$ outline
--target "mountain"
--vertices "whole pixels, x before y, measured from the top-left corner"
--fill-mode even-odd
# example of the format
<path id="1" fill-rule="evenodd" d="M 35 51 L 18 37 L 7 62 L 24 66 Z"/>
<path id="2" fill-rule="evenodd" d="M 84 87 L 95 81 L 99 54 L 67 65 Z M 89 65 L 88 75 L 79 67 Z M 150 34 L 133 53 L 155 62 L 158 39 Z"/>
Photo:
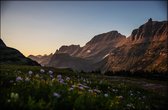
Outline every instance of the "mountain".
<path id="1" fill-rule="evenodd" d="M 59 49 L 59 50 L 56 51 L 56 54 L 62 53 L 66 53 L 72 56 L 75 56 L 81 49 L 80 45 L 72 45 L 68 46 L 64 45 L 65 46 L 61 46 Z"/>
<path id="2" fill-rule="evenodd" d="M 120 42 L 127 38 L 116 31 L 112 31 L 110 32 L 105 33 L 98 35 L 97 35 L 83 47 L 81 47 L 78 45 L 63 46 L 58 50 L 55 53 L 48 64 L 48 66 L 58 67 L 62 67 L 73 68 L 71 69 L 82 71 L 80 70 L 86 71 L 93 70 L 94 66 L 91 65 L 96 62 L 101 61 L 103 56 L 109 52 L 114 47 L 119 45 L 119 41 Z M 58 57 L 61 56 L 63 57 Z"/>
<path id="3" fill-rule="evenodd" d="M 87 43 L 86 44 L 76 56 L 79 57 L 80 57 L 92 60 L 93 62 L 97 62 L 101 60 L 102 60 L 102 58 L 116 47 L 122 44 L 126 38 L 127 37 L 121 34 L 117 32 L 119 31 L 112 31 L 110 32 L 109 32 L 101 34 L 95 36 Z"/>
<path id="4" fill-rule="evenodd" d="M 72 68 L 74 70 L 80 71 L 82 70 L 87 71 L 91 71 L 92 67 L 91 68 L 90 62 L 84 59 L 77 57 L 70 56 L 69 54 L 65 53 L 57 53 L 53 55 L 48 65 L 49 66 L 60 68 Z"/>
<path id="5" fill-rule="evenodd" d="M 153 71 L 151 70 L 162 71 L 167 71 L 167 42 L 168 30 L 167 21 L 152 21 L 152 19 L 149 19 L 148 21 L 136 29 L 133 30 L 130 36 L 127 37 L 121 34 L 117 31 L 116 30 L 101 34 L 94 36 L 85 46 L 81 47 L 78 45 L 63 46 L 58 50 L 54 54 L 49 62 L 49 66 L 58 67 L 64 67 L 71 68 L 75 70 L 83 70 L 83 71 L 87 70 L 94 71 L 101 70 L 101 72 L 112 71 L 128 70 L 133 71 L 142 70 Z M 87 66 L 85 65 L 89 65 L 89 67 Z"/>
<path id="6" fill-rule="evenodd" d="M 52 56 L 53 56 L 52 52 L 51 54 L 47 55 L 46 54 L 42 56 L 43 55 L 36 55 L 38 56 L 32 55 L 30 55 L 27 57 L 37 62 L 43 66 L 46 66 L 49 62 Z"/>
<path id="7" fill-rule="evenodd" d="M 162 22 L 152 21 L 152 19 L 148 19 L 150 20 L 143 25 L 142 25 L 137 29 L 133 30 L 131 35 L 129 36 L 123 45 L 116 48 L 112 51 L 110 53 L 106 58 L 97 64 L 98 67 L 96 68 L 102 68 L 101 70 L 105 72 L 106 70 L 110 71 L 129 70 L 134 71 L 141 70 L 145 70 L 150 71 L 154 70 L 159 71 L 167 71 L 167 45 L 167 39 L 168 31 L 167 22 L 165 21 Z"/>
<path id="8" fill-rule="evenodd" d="M 15 49 L 10 47 L 7 47 L 3 41 L 2 40 L 1 38 L 0 40 L 0 64 L 9 64 L 24 65 L 29 65 L 36 66 L 40 66 L 37 62 L 33 61 L 30 59 L 25 57 L 22 53 Z"/>

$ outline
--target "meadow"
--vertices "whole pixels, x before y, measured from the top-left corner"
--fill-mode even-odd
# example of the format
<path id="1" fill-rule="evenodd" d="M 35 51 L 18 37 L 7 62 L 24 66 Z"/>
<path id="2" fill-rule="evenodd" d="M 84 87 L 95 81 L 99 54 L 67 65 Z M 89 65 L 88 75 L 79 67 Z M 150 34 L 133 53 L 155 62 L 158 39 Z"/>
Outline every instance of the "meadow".
<path id="1" fill-rule="evenodd" d="M 70 69 L 58 69 L 46 67 L 30 66 L 4 65 L 0 65 L 0 109 L 3 110 L 9 109 L 10 110 L 72 110 L 161 110 L 161 109 L 165 110 L 167 105 L 167 85 L 166 81 L 162 81 L 146 79 L 142 78 L 124 77 L 118 76 L 106 76 L 101 74 L 85 73 L 81 73 L 75 72 Z"/>

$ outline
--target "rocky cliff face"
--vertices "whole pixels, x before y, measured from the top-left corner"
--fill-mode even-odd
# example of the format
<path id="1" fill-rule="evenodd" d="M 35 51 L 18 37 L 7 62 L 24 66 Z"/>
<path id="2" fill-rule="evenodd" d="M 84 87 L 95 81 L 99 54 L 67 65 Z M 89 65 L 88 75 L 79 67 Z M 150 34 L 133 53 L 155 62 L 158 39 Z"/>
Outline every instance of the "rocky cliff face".
<path id="1" fill-rule="evenodd" d="M 160 22 L 156 21 L 152 21 L 151 17 L 144 25 L 142 25 L 137 29 L 133 30 L 131 35 L 130 38 L 132 42 L 136 43 L 140 43 L 157 41 L 157 42 L 159 41 L 163 41 L 167 39 L 167 37 L 165 37 L 167 34 L 168 26 L 167 28 L 167 23 L 166 21 Z"/>
<path id="2" fill-rule="evenodd" d="M 74 56 L 79 52 L 81 48 L 80 45 L 71 45 L 69 46 L 62 46 L 59 48 L 60 49 L 56 51 L 56 54 L 62 53 L 66 53 L 72 56 Z"/>
<path id="3" fill-rule="evenodd" d="M 152 21 L 152 19 L 149 19 L 146 23 L 142 25 L 138 28 L 132 31 L 132 34 L 127 38 L 123 35 L 117 32 L 118 31 L 113 31 L 94 36 L 86 45 L 82 47 L 78 46 L 64 46 L 59 49 L 54 55 L 51 59 L 49 63 L 50 66 L 59 67 L 61 64 L 61 67 L 69 67 L 73 69 L 84 70 L 101 70 L 102 72 L 109 71 L 129 70 L 133 71 L 142 70 L 146 70 L 150 71 L 154 70 L 163 71 L 167 71 L 167 53 L 168 55 L 167 48 L 167 44 L 168 28 L 167 21 L 157 22 L 159 21 Z M 70 56 L 58 57 L 58 56 L 62 53 L 66 53 Z M 89 65 L 89 67 L 88 67 L 84 65 Z M 78 60 L 81 59 L 83 60 Z"/>
<path id="4" fill-rule="evenodd" d="M 125 36 L 120 34 L 120 33 L 117 32 L 119 31 L 113 31 L 105 33 L 98 35 L 95 36 L 87 43 L 86 44 L 76 56 L 79 57 L 85 58 L 88 59 L 93 60 L 93 62 L 96 62 L 102 60 L 102 58 L 116 47 L 117 47 L 122 44 L 122 43 L 126 38 Z"/>
<path id="5" fill-rule="evenodd" d="M 0 41 L 0 64 L 8 64 L 23 65 L 30 65 L 35 66 L 39 66 L 41 65 L 36 62 L 30 59 L 25 57 L 22 53 L 17 50 L 13 48 L 7 47 L 2 40 L 1 38 Z"/>
<path id="6" fill-rule="evenodd" d="M 167 48 L 167 41 L 168 31 L 167 22 L 165 21 L 162 22 L 152 21 L 152 19 L 149 19 L 149 21 L 137 29 L 133 30 L 133 31 L 130 37 L 128 37 L 126 43 L 114 49 L 108 57 L 106 57 L 103 61 L 99 62 L 99 66 L 96 68 L 102 68 L 102 71 L 110 71 L 129 70 L 133 71 L 142 70 L 147 70 L 149 71 L 154 70 L 163 71 L 167 71 L 167 53 L 168 55 Z M 105 64 L 101 65 L 101 62 L 106 62 Z"/>

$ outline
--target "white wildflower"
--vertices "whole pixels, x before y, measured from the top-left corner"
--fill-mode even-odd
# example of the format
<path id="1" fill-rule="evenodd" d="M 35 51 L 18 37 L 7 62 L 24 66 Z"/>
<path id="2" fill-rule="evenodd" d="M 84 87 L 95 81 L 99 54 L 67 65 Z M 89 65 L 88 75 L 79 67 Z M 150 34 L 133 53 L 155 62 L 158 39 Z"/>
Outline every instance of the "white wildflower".
<path id="1" fill-rule="evenodd" d="M 30 80 L 27 76 L 25 80 L 26 82 L 30 81 Z"/>
<path id="2" fill-rule="evenodd" d="M 89 89 L 88 92 L 93 93 L 93 90 Z"/>
<path id="3" fill-rule="evenodd" d="M 53 96 L 58 98 L 62 96 L 61 95 L 55 92 L 54 91 Z"/>
<path id="4" fill-rule="evenodd" d="M 72 87 L 68 89 L 70 90 L 68 91 L 71 91 L 75 88 Z"/>
<path id="5" fill-rule="evenodd" d="M 60 79 L 62 78 L 62 75 L 57 75 L 57 78 Z"/>
<path id="6" fill-rule="evenodd" d="M 77 87 L 75 86 L 77 85 L 72 85 L 73 88 Z"/>
<path id="7" fill-rule="evenodd" d="M 101 90 L 95 89 L 93 91 L 98 93 L 102 92 L 100 91 Z"/>
<path id="8" fill-rule="evenodd" d="M 29 71 L 28 74 L 31 75 L 34 73 L 31 71 Z"/>
<path id="9" fill-rule="evenodd" d="M 49 72 L 49 74 L 53 74 L 53 71 L 49 70 L 48 74 Z"/>
<path id="10" fill-rule="evenodd" d="M 119 99 L 123 99 L 123 96 L 118 96 Z"/>
<path id="11" fill-rule="evenodd" d="M 40 69 L 40 72 L 43 73 L 46 71 L 44 69 Z"/>
<path id="12" fill-rule="evenodd" d="M 16 79 L 16 81 L 22 81 L 23 80 L 19 75 Z"/>
<path id="13" fill-rule="evenodd" d="M 135 106 L 131 103 L 126 105 L 128 106 L 127 107 L 135 109 Z"/>
<path id="14" fill-rule="evenodd" d="M 77 87 L 81 90 L 85 89 L 81 86 Z"/>
<path id="15" fill-rule="evenodd" d="M 66 77 L 66 81 L 69 81 L 71 79 L 68 77 Z"/>
<path id="16" fill-rule="evenodd" d="M 109 97 L 108 96 L 107 92 L 106 94 L 104 94 L 105 97 Z"/>

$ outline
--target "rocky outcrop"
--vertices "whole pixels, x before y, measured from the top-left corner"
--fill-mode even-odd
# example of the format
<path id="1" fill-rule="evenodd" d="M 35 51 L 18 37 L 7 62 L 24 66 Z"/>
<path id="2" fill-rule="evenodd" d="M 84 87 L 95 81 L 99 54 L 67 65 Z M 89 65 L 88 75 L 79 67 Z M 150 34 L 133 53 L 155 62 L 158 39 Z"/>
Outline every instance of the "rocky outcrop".
<path id="1" fill-rule="evenodd" d="M 144 25 L 142 25 L 137 29 L 133 30 L 131 35 L 130 37 L 131 41 L 133 41 L 135 43 L 153 42 L 154 41 L 163 41 L 167 39 L 167 37 L 165 37 L 167 34 L 168 26 L 167 28 L 167 23 L 166 21 L 160 22 L 156 21 L 152 21 L 151 17 Z"/>
<path id="2" fill-rule="evenodd" d="M 61 46 L 58 51 L 57 49 L 55 53 L 57 54 L 62 53 L 66 53 L 72 56 L 74 56 L 79 52 L 81 48 L 80 45 L 73 45 L 67 46 L 63 45 L 65 46 Z"/>

